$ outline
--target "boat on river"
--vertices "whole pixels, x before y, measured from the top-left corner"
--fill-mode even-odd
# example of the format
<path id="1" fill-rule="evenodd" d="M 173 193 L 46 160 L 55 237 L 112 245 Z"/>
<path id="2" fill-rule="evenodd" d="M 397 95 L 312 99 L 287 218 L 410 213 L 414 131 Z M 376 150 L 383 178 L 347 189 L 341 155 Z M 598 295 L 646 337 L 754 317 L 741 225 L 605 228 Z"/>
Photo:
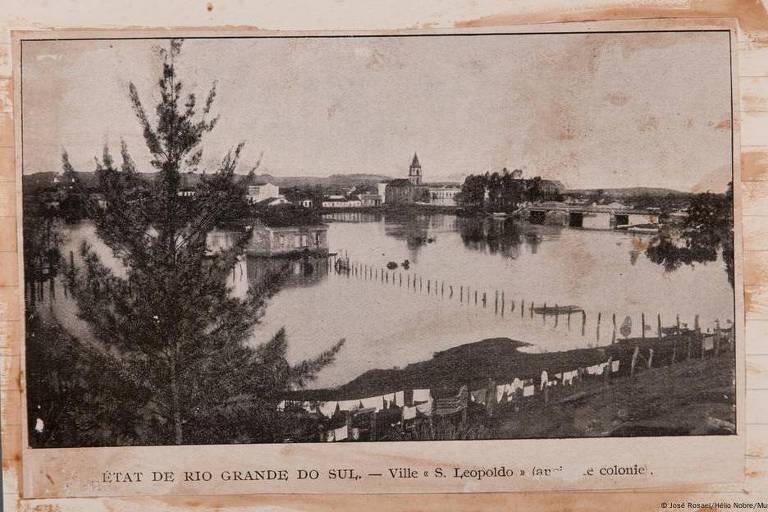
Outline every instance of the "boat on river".
<path id="1" fill-rule="evenodd" d="M 560 306 L 554 305 L 556 306 L 548 306 L 534 307 L 534 311 L 536 314 L 551 315 L 559 315 L 582 312 L 584 308 L 574 305 L 566 305 Z"/>
<path id="2" fill-rule="evenodd" d="M 637 224 L 639 225 L 628 226 L 626 230 L 631 233 L 640 234 L 655 234 L 659 233 L 660 229 L 659 224 Z"/>

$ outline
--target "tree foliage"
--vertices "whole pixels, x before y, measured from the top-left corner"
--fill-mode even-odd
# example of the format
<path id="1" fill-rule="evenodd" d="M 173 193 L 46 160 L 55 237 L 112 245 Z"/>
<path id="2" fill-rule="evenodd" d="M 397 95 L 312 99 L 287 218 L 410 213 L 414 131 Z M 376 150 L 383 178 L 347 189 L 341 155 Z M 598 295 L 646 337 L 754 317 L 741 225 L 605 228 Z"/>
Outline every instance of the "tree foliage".
<path id="1" fill-rule="evenodd" d="M 235 145 L 212 172 L 206 173 L 195 187 L 193 199 L 179 196 L 183 173 L 198 170 L 202 162 L 204 136 L 214 129 L 218 118 L 210 115 L 217 91 L 214 83 L 200 109 L 195 94 L 185 94 L 174 67 L 183 43 L 174 39 L 168 49 L 159 49 L 163 64 L 158 86 L 161 99 L 150 117 L 133 82 L 129 87 L 129 97 L 151 156 L 151 165 L 160 171 L 154 183 L 141 179 L 126 145 L 122 143 L 120 166 L 105 147 L 95 172 L 105 199 L 105 208 L 92 205 L 90 213 L 99 237 L 122 263 L 123 270 L 107 267 L 88 244 L 82 244 L 78 268 L 68 268 L 69 285 L 79 307 L 79 317 L 87 323 L 94 337 L 93 350 L 75 352 L 78 364 L 109 371 L 109 378 L 135 398 L 120 406 L 121 397 L 113 395 L 114 385 L 105 388 L 106 398 L 99 407 L 111 407 L 120 413 L 100 420 L 135 426 L 118 441 L 124 444 L 165 444 L 270 441 L 270 425 L 280 393 L 311 381 L 322 368 L 333 361 L 344 340 L 337 343 L 314 359 L 291 367 L 286 360 L 287 340 L 282 329 L 265 343 L 254 347 L 251 342 L 254 326 L 263 315 L 267 300 L 279 287 L 279 275 L 268 280 L 265 286 L 250 290 L 245 298 L 234 297 L 226 281 L 244 248 L 248 233 L 243 233 L 230 247 L 211 253 L 206 246 L 207 234 L 243 201 L 244 189 L 235 174 L 244 145 Z M 86 341 L 73 342 L 72 347 L 87 345 Z M 93 389 L 99 389 L 99 382 L 89 382 Z"/>
<path id="2" fill-rule="evenodd" d="M 687 211 L 687 215 L 679 228 L 669 227 L 663 230 L 646 251 L 646 255 L 651 261 L 664 266 L 667 271 L 674 271 L 682 265 L 693 265 L 697 263 L 715 262 L 721 253 L 729 281 L 733 287 L 734 281 L 733 202 L 732 183 L 729 183 L 726 193 L 720 194 L 709 192 L 692 195 Z"/>
<path id="3" fill-rule="evenodd" d="M 458 203 L 466 207 L 482 208 L 484 207 L 494 211 L 514 211 L 523 202 L 531 202 L 549 199 L 560 199 L 555 195 L 546 193 L 541 185 L 543 181 L 539 176 L 529 179 L 523 179 L 518 177 L 522 172 L 518 170 L 511 172 L 504 168 L 501 173 L 497 172 L 481 174 L 471 174 L 466 177 L 461 190 L 457 197 Z"/>

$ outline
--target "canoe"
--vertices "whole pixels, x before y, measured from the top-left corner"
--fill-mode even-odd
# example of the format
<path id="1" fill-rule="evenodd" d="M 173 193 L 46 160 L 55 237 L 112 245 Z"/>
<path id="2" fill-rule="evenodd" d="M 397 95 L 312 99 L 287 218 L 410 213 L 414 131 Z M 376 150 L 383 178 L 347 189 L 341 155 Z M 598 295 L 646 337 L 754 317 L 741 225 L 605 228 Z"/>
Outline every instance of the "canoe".
<path id="1" fill-rule="evenodd" d="M 658 225 L 650 224 L 642 224 L 640 225 L 636 225 L 628 227 L 627 231 L 631 233 L 646 234 L 653 234 L 658 233 L 660 229 Z"/>
<path id="2" fill-rule="evenodd" d="M 534 307 L 534 311 L 536 314 L 557 315 L 582 312 L 583 310 L 581 307 L 573 305 L 566 305 L 564 306 L 556 306 L 538 307 Z"/>

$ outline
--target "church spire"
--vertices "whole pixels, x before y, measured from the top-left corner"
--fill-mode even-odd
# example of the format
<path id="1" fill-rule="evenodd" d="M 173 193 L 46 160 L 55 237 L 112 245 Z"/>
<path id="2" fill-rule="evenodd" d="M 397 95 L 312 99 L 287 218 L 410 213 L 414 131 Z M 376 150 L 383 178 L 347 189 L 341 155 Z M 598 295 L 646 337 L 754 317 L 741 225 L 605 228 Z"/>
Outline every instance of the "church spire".
<path id="1" fill-rule="evenodd" d="M 416 153 L 415 152 L 409 170 L 409 181 L 414 185 L 421 185 L 422 181 L 422 170 Z"/>

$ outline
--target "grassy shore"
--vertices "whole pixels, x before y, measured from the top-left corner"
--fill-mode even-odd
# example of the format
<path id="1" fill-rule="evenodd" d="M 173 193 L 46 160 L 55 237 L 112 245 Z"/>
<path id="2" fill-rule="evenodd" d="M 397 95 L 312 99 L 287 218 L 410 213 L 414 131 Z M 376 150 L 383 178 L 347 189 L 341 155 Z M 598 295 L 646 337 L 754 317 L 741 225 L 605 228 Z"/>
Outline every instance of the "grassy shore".
<path id="1" fill-rule="evenodd" d="M 733 352 L 703 359 L 693 359 L 672 365 L 640 370 L 634 378 L 615 379 L 607 385 L 595 384 L 570 395 L 527 410 L 520 414 L 509 411 L 497 419 L 492 429 L 492 438 L 543 438 L 566 437 L 683 435 L 729 434 L 735 421 L 735 406 Z"/>
<path id="2" fill-rule="evenodd" d="M 514 378 L 537 380 L 545 369 L 550 375 L 600 363 L 610 358 L 621 361 L 619 377 L 628 374 L 634 348 L 639 347 L 641 364 L 646 364 L 650 348 L 654 351 L 653 366 L 662 366 L 671 363 L 673 356 L 676 362 L 687 359 L 689 343 L 691 359 L 701 357 L 700 345 L 694 333 L 689 331 L 678 335 L 661 338 L 636 338 L 620 340 L 609 346 L 544 353 L 529 353 L 518 349 L 530 344 L 507 338 L 494 338 L 458 346 L 447 350 L 435 353 L 431 359 L 410 364 L 404 368 L 370 370 L 351 381 L 337 388 L 298 391 L 285 398 L 309 400 L 331 400 L 360 398 L 393 392 L 406 389 L 429 388 L 435 397 L 450 396 L 463 384 L 473 389 L 487 386 L 490 378 L 498 383 L 510 382 Z"/>
<path id="3" fill-rule="evenodd" d="M 518 350 L 528 344 L 506 338 L 487 339 L 435 353 L 430 360 L 414 363 L 402 369 L 372 370 L 335 389 L 307 390 L 293 393 L 287 398 L 297 400 L 336 400 L 368 397 L 400 390 L 429 388 L 434 397 L 452 396 L 461 385 L 468 385 L 470 390 L 510 382 L 515 378 L 534 380 L 537 392 L 532 398 L 496 404 L 491 408 L 471 402 L 466 414 L 419 422 L 414 431 L 389 427 L 398 421 L 397 410 L 383 412 L 377 440 L 500 439 L 593 437 L 606 436 L 651 436 L 725 434 L 733 433 L 735 426 L 734 352 L 728 344 L 702 354 L 701 335 L 688 331 L 677 335 L 660 338 L 637 338 L 621 340 L 609 346 L 548 353 L 530 353 Z M 541 371 L 546 369 L 551 379 L 554 374 L 604 362 L 609 359 L 620 362 L 620 372 L 587 378 L 572 386 L 556 386 L 548 389 L 547 397 L 538 387 Z M 638 355 L 635 373 L 631 375 L 631 360 L 636 348 Z M 344 418 L 333 418 L 340 425 Z"/>

